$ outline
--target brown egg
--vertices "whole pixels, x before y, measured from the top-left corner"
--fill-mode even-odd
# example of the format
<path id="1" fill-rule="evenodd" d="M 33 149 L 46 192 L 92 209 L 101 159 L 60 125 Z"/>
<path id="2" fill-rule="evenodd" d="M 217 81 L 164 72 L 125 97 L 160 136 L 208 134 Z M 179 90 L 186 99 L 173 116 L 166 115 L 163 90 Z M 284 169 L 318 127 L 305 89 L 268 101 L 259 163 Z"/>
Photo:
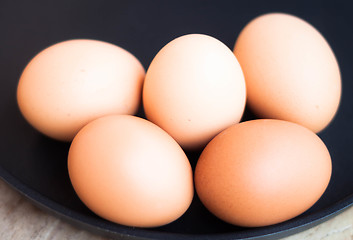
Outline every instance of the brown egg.
<path id="1" fill-rule="evenodd" d="M 259 227 L 279 223 L 295 217 L 310 208 L 323 194 L 329 182 L 331 175 L 331 159 L 327 148 L 320 138 L 311 131 L 301 125 L 281 120 L 254 120 L 234 125 L 225 130 L 215 137 L 206 147 L 198 160 L 195 172 L 195 185 L 197 193 L 204 205 L 215 215 L 226 222 L 236 225 L 248 227 Z"/>
<path id="2" fill-rule="evenodd" d="M 247 101 L 252 110 L 261 118 L 270 118 L 286 120 L 301 124 L 315 132 L 323 130 L 332 120 L 338 108 L 341 94 L 341 81 L 339 67 L 333 52 L 324 37 L 311 25 L 297 17 L 286 14 L 275 13 L 260 16 L 248 23 L 239 35 L 234 48 L 234 52 L 243 70 L 247 87 Z"/>
<path id="3" fill-rule="evenodd" d="M 147 118 L 169 133 L 182 147 L 190 149 L 201 148 L 218 133 L 227 127 L 240 121 L 244 110 L 246 94 L 244 78 L 239 63 L 230 49 L 217 39 L 206 35 L 198 34 L 188 34 L 175 39 L 162 48 L 154 58 L 147 71 L 143 91 L 143 103 Z"/>
<path id="4" fill-rule="evenodd" d="M 74 139 L 70 147 L 68 158 L 68 165 L 69 175 L 73 186 L 78 196 L 86 206 L 98 215 L 113 222 L 129 226 L 144 227 L 155 227 L 169 223 L 177 219 L 188 209 L 194 195 L 192 170 L 189 162 L 184 152 L 174 139 L 153 123 L 138 117 L 126 115 L 111 115 L 94 120 L 81 129 Z"/>
<path id="5" fill-rule="evenodd" d="M 109 114 L 134 114 L 140 105 L 143 80 L 145 75 L 145 70 L 139 61 L 129 52 L 112 44 L 95 40 L 78 39 L 61 42 L 51 46 L 37 54 L 28 64 L 24 70 L 19 81 L 17 92 L 18 105 L 23 115 L 32 126 L 44 134 L 57 140 L 71 141 L 77 132 L 86 124 L 95 118 Z"/>

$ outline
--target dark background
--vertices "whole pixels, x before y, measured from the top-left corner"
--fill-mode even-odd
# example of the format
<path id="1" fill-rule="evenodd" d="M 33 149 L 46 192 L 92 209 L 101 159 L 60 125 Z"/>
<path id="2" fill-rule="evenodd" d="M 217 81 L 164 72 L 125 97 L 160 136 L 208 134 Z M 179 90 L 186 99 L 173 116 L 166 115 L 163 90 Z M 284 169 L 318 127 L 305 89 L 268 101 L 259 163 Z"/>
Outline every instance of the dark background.
<path id="1" fill-rule="evenodd" d="M 305 229 L 327 218 L 353 203 L 353 99 L 353 27 L 352 6 L 346 2 L 327 1 L 154 1 L 12 1 L 0 1 L 0 137 L 0 176 L 40 206 L 46 208 L 70 221 L 88 229 L 111 236 L 128 238 L 147 237 L 163 239 L 168 238 L 186 238 L 233 239 L 258 236 L 265 238 L 271 233 L 271 239 Z M 71 188 L 66 169 L 66 161 L 69 144 L 55 141 L 43 136 L 30 127 L 19 113 L 16 102 L 16 88 L 21 72 L 32 57 L 44 48 L 61 41 L 76 38 L 88 38 L 110 42 L 126 49 L 136 56 L 146 69 L 157 52 L 168 42 L 181 35 L 192 33 L 201 33 L 210 35 L 220 40 L 232 49 L 240 31 L 253 17 L 270 12 L 281 12 L 293 14 L 309 22 L 320 31 L 332 47 L 341 68 L 343 87 L 342 101 L 337 116 L 329 127 L 319 135 L 330 150 L 333 161 L 333 173 L 331 182 L 325 194 L 314 207 L 299 217 L 284 223 L 263 228 L 241 228 L 223 223 L 208 213 L 200 203 L 196 196 L 190 208 L 182 218 L 166 226 L 154 229 L 134 229 L 107 222 L 95 216 L 80 202 Z M 188 152 L 192 166 L 196 162 L 199 152 Z"/>

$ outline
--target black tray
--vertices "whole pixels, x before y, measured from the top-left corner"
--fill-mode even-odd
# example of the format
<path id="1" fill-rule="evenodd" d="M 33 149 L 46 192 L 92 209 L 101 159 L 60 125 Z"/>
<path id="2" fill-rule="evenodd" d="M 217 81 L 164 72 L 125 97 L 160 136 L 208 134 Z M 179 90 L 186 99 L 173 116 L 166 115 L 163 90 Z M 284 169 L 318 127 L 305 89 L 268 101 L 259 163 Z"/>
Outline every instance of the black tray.
<path id="1" fill-rule="evenodd" d="M 353 203 L 353 116 L 353 75 L 352 68 L 353 44 L 352 17 L 350 7 L 321 1 L 146 1 L 64 1 L 0 1 L 0 109 L 1 113 L 0 124 L 1 139 L 0 148 L 0 176 L 7 182 L 39 206 L 52 212 L 74 224 L 103 235 L 121 239 L 273 239 L 299 232 L 318 224 L 343 211 Z M 68 177 L 66 161 L 69 144 L 52 140 L 36 132 L 23 118 L 19 112 L 16 102 L 16 88 L 19 77 L 24 67 L 35 54 L 46 47 L 60 41 L 76 38 L 88 38 L 102 40 L 116 44 L 126 49 L 135 55 L 147 69 L 154 56 L 166 43 L 179 36 L 190 33 L 201 33 L 210 35 L 220 40 L 232 49 L 237 36 L 246 23 L 258 15 L 270 12 L 284 12 L 296 15 L 306 20 L 316 27 L 327 39 L 334 51 L 340 65 L 343 83 L 342 101 L 337 116 L 329 127 L 319 135 L 327 145 L 333 159 L 333 175 L 327 190 L 319 201 L 305 213 L 289 221 L 271 226 L 259 228 L 241 228 L 224 223 L 213 216 L 204 208 L 196 195 L 190 208 L 183 217 L 168 225 L 159 228 L 145 229 L 126 227 L 103 220 L 92 213 L 80 202 L 72 188 Z M 193 167 L 199 154 L 188 152 Z"/>

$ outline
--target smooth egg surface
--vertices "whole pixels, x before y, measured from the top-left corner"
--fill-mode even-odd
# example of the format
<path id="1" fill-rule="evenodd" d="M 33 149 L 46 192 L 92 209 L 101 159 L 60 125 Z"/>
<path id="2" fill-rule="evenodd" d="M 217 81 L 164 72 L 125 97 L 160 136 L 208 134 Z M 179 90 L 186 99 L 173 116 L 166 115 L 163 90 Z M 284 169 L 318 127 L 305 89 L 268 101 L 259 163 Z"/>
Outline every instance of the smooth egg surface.
<path id="1" fill-rule="evenodd" d="M 244 77 L 240 66 L 236 58 L 230 49 L 217 39 L 203 34 L 189 34 L 177 38 L 170 42 L 160 50 L 151 63 L 147 71 L 143 91 L 143 104 L 147 118 L 169 133 L 182 147 L 190 149 L 201 148 L 218 133 L 227 127 L 240 121 L 244 110 L 246 95 Z"/>
<path id="2" fill-rule="evenodd" d="M 145 71 L 142 65 L 131 53 L 115 45 L 103 41 L 84 39 L 76 39 L 57 43 L 43 50 L 32 59 L 25 68 L 19 80 L 17 91 L 17 101 L 22 114 L 32 126 L 44 134 L 58 140 L 71 141 L 75 135 L 84 125 L 98 117 L 110 114 L 135 114 L 141 102 L 142 87 Z"/>
<path id="3" fill-rule="evenodd" d="M 198 196 L 208 210 L 221 219 L 231 224 L 248 227 L 257 227 L 270 225 L 282 222 L 297 216 L 313 206 L 322 195 L 329 183 L 332 169 L 330 154 L 322 140 L 315 134 L 303 126 L 290 122 L 279 120 L 266 120 L 262 119 L 244 122 L 231 126 L 219 134 L 206 146 L 197 163 L 195 173 L 195 185 Z"/>
<path id="4" fill-rule="evenodd" d="M 338 109 L 341 95 L 341 80 L 339 67 L 333 51 L 323 36 L 311 25 L 298 17 L 281 13 L 273 13 L 259 16 L 246 25 L 239 35 L 234 48 L 234 52 L 243 70 L 247 87 L 247 100 L 250 107 L 260 118 L 270 118 L 286 120 L 301 124 L 317 133 L 324 129 L 333 119 Z"/>
<path id="5" fill-rule="evenodd" d="M 154 124 L 144 119 L 128 115 L 112 115 L 96 119 L 83 127 L 75 137 L 70 147 L 68 158 L 68 169 L 71 182 L 77 194 L 84 204 L 96 214 L 110 221 L 120 224 L 137 227 L 155 227 L 167 224 L 179 218 L 188 208 L 194 195 L 192 169 L 187 157 L 179 145 L 164 131 Z"/>

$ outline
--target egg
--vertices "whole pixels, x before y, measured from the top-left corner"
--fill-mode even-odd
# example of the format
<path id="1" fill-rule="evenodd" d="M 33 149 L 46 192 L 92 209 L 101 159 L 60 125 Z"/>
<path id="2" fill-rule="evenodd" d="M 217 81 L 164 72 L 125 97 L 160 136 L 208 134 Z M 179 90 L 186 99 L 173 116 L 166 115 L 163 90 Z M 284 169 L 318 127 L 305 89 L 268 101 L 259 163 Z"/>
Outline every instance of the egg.
<path id="1" fill-rule="evenodd" d="M 72 141 L 68 156 L 68 169 L 71 182 L 77 194 L 84 204 L 95 213 L 105 219 L 120 224 L 137 227 L 155 227 L 167 224 L 179 218 L 188 208 L 194 195 L 192 170 L 187 157 L 179 145 L 164 131 L 154 124 L 144 119 L 129 115 L 109 115 L 92 121 L 82 128 Z"/>
<path id="2" fill-rule="evenodd" d="M 161 49 L 154 58 L 147 71 L 143 89 L 143 105 L 147 118 L 169 133 L 183 148 L 192 149 L 197 149 L 202 147 L 218 133 L 227 127 L 240 121 L 244 110 L 246 94 L 244 77 L 240 66 L 236 58 L 230 49 L 220 41 L 210 36 L 201 34 L 189 34 L 177 38 L 170 42 Z"/>
<path id="3" fill-rule="evenodd" d="M 247 100 L 250 107 L 259 118 L 271 118 L 291 121 L 303 125 L 317 133 L 327 127 L 334 117 L 338 109 L 341 96 L 341 80 L 339 67 L 333 51 L 325 39 L 312 25 L 297 17 L 282 13 L 271 13 L 257 17 L 244 27 L 235 43 L 234 52 L 243 70 L 247 87 Z"/>
<path id="4" fill-rule="evenodd" d="M 330 181 L 332 166 L 329 151 L 321 139 L 310 130 L 300 125 L 282 120 L 266 119 L 260 119 L 240 123 L 232 126 L 223 131 L 212 140 L 202 152 L 195 169 L 195 188 L 200 199 L 207 209 L 219 218 L 231 224 L 247 227 L 260 227 L 279 223 L 290 219 L 304 212 L 316 203 L 318 199 L 322 196 Z"/>
<path id="5" fill-rule="evenodd" d="M 102 41 L 86 39 L 75 39 L 61 42 L 53 45 L 39 52 L 26 66 L 19 80 L 17 91 L 17 101 L 21 112 L 25 118 L 35 129 L 52 138 L 64 141 L 71 141 L 75 135 L 84 125 L 98 117 L 110 114 L 134 114 L 140 105 L 143 80 L 146 72 L 138 59 L 129 52 L 118 46 Z"/>

